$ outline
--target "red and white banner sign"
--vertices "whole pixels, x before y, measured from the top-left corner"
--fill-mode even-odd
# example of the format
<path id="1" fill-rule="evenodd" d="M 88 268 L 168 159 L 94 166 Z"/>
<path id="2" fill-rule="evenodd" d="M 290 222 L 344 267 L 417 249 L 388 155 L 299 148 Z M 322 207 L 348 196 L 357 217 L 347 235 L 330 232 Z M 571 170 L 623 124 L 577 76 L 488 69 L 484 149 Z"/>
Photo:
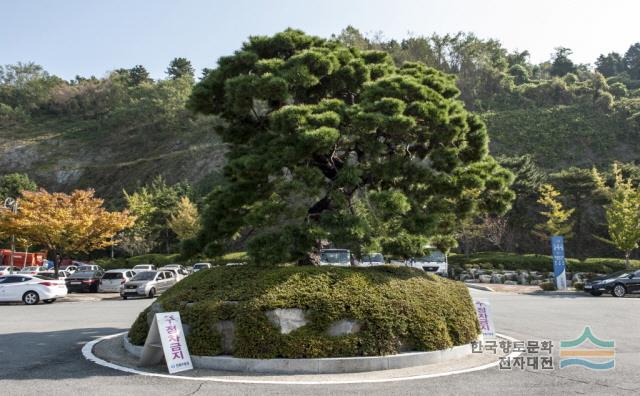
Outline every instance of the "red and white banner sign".
<path id="1" fill-rule="evenodd" d="M 492 317 L 490 303 L 486 300 L 478 300 L 474 302 L 479 322 L 482 335 L 486 337 L 496 337 L 495 329 Z"/>
<path id="2" fill-rule="evenodd" d="M 164 354 L 169 373 L 174 373 L 193 369 L 193 367 L 184 334 L 179 312 L 163 312 L 155 315 Z"/>

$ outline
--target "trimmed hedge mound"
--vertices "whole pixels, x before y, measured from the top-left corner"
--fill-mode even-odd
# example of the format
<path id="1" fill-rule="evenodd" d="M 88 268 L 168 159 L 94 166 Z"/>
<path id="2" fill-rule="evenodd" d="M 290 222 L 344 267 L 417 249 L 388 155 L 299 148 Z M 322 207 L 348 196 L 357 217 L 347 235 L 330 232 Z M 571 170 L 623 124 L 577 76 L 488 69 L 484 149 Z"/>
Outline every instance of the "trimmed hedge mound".
<path id="1" fill-rule="evenodd" d="M 259 268 L 251 266 L 213 268 L 193 274 L 164 293 L 158 300 L 165 311 L 180 311 L 182 319 L 190 328 L 187 342 L 191 353 L 197 355 L 222 355 L 222 337 L 217 328 L 218 321 L 232 321 L 235 327 L 233 344 L 234 356 L 250 358 L 304 358 L 383 355 L 397 353 L 404 350 L 426 351 L 442 349 L 471 342 L 480 332 L 473 304 L 467 289 L 463 284 L 427 274 L 410 268 L 384 266 L 367 268 L 311 267 L 291 267 Z M 308 323 L 284 335 L 268 319 L 264 312 L 278 308 L 299 308 L 305 311 Z M 134 344 L 143 345 L 148 331 L 147 309 L 139 315 L 128 335 Z M 361 324 L 359 332 L 340 336 L 330 336 L 327 332 L 330 324 L 343 319 L 355 320 Z"/>
<path id="2" fill-rule="evenodd" d="M 482 269 L 519 270 L 523 270 L 545 272 L 553 271 L 552 256 L 532 254 L 525 254 L 521 255 L 513 253 L 497 252 L 480 252 L 466 256 L 462 254 L 454 254 L 449 257 L 449 263 L 453 266 L 463 267 L 466 265 L 476 265 Z M 591 258 L 581 261 L 577 259 L 567 258 L 566 260 L 568 272 L 585 272 L 608 273 L 620 270 L 625 269 L 625 262 L 623 259 L 609 258 Z M 635 268 L 640 268 L 640 260 L 630 260 L 630 265 Z"/>

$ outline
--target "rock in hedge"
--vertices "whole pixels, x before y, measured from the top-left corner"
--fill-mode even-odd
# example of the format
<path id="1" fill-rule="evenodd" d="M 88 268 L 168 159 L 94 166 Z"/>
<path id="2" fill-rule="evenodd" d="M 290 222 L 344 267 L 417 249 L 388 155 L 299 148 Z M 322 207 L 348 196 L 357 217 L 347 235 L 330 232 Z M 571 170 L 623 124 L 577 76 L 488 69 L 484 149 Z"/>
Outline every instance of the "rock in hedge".
<path id="1" fill-rule="evenodd" d="M 332 337 L 353 334 L 359 332 L 361 326 L 360 322 L 356 320 L 343 319 L 332 323 L 329 328 L 327 332 Z"/>
<path id="2" fill-rule="evenodd" d="M 216 330 L 220 333 L 221 337 L 221 344 L 220 346 L 223 354 L 232 354 L 233 352 L 234 338 L 235 326 L 233 322 L 234 321 L 226 320 L 216 322 L 215 326 Z"/>
<path id="3" fill-rule="evenodd" d="M 308 322 L 305 317 L 305 312 L 299 308 L 292 308 L 282 309 L 278 308 L 278 309 L 268 311 L 265 313 L 270 322 L 279 329 L 281 334 L 288 334 L 297 329 L 307 324 Z"/>

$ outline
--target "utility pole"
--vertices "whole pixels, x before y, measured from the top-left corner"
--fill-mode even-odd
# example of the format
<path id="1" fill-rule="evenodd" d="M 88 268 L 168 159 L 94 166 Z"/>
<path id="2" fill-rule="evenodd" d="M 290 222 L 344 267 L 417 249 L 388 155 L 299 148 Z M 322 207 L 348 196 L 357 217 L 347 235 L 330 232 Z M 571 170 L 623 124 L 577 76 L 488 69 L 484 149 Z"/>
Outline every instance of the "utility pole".
<path id="1" fill-rule="evenodd" d="M 4 202 L 4 204 L 2 209 L 11 210 L 14 216 L 17 214 L 18 207 L 18 203 L 16 199 L 9 197 L 7 197 Z M 9 274 L 13 274 L 14 261 L 15 249 L 15 235 L 16 234 L 12 233 L 11 240 L 11 248 L 10 264 Z M 26 263 L 26 256 L 25 261 Z"/>

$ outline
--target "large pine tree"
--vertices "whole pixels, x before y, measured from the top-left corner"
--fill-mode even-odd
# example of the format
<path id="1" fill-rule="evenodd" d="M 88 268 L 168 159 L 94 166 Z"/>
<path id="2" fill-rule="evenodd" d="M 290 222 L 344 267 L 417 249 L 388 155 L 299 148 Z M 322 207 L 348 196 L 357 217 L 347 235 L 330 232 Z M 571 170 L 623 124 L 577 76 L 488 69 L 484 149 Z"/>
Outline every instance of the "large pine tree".
<path id="1" fill-rule="evenodd" d="M 313 258 L 320 241 L 329 241 L 336 246 L 349 248 L 357 253 L 374 250 L 405 257 L 425 252 L 428 243 L 446 248 L 455 244 L 453 234 L 463 220 L 480 212 L 504 212 L 513 198 L 509 185 L 513 176 L 488 155 L 488 135 L 484 124 L 479 118 L 465 110 L 453 77 L 418 63 L 407 63 L 398 69 L 387 53 L 347 48 L 335 41 L 309 36 L 298 30 L 287 30 L 271 37 L 253 36 L 234 55 L 221 58 L 217 66 L 195 87 L 190 103 L 191 108 L 199 112 L 218 115 L 226 122 L 218 131 L 229 148 L 225 173 L 226 183 L 208 196 L 199 243 L 209 254 L 218 253 L 234 243 L 246 243 L 250 255 L 261 265 Z"/>

